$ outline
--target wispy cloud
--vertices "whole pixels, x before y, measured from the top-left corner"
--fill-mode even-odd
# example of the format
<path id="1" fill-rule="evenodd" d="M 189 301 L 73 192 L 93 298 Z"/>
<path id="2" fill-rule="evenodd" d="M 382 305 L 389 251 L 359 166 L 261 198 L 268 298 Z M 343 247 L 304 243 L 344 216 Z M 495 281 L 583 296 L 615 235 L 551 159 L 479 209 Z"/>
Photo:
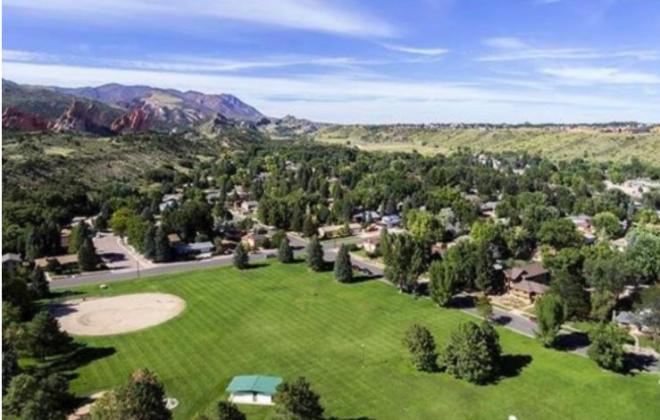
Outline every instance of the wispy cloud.
<path id="1" fill-rule="evenodd" d="M 632 58 L 643 61 L 660 60 L 660 50 L 644 50 L 634 49 L 612 50 L 601 50 L 589 48 L 560 48 L 538 47 L 515 37 L 497 37 L 484 40 L 484 44 L 494 49 L 494 52 L 480 56 L 476 60 L 487 62 L 551 59 L 574 60 L 604 59 L 621 58 Z"/>
<path id="2" fill-rule="evenodd" d="M 618 68 L 606 67 L 570 67 L 566 68 L 545 68 L 540 70 L 541 73 L 561 79 L 563 82 L 573 84 L 604 84 L 627 85 L 653 85 L 660 84 L 660 75 L 649 73 L 623 70 Z"/>
<path id="3" fill-rule="evenodd" d="M 3 6 L 37 11 L 66 17 L 70 19 L 75 19 L 80 17 L 106 19 L 110 18 L 123 19 L 136 15 L 149 15 L 179 17 L 200 17 L 232 20 L 285 28 L 316 31 L 358 36 L 391 37 L 397 32 L 394 26 L 376 17 L 353 8 L 334 6 L 325 1 L 314 0 L 192 0 L 183 2 L 175 0 L 114 0 L 110 1 L 98 0 L 73 1 L 69 0 L 6 0 Z"/>
<path id="4" fill-rule="evenodd" d="M 409 46 L 402 45 L 388 44 L 381 44 L 385 48 L 394 51 L 417 55 L 428 56 L 433 56 L 435 57 L 444 55 L 450 52 L 449 50 L 444 48 L 425 48 Z"/>
<path id="5" fill-rule="evenodd" d="M 383 65 L 404 63 L 411 64 L 428 62 L 431 58 L 427 53 L 424 57 L 396 58 L 363 58 L 344 56 L 287 55 L 264 56 L 257 58 L 219 58 L 213 57 L 169 54 L 165 55 L 147 55 L 138 59 L 111 58 L 99 57 L 92 55 L 59 55 L 40 52 L 5 49 L 3 53 L 3 61 L 12 62 L 77 65 L 145 70 L 151 70 L 181 72 L 216 73 L 238 72 L 262 69 L 291 68 L 295 67 L 302 68 L 339 68 L 356 70 L 363 67 L 371 67 Z"/>

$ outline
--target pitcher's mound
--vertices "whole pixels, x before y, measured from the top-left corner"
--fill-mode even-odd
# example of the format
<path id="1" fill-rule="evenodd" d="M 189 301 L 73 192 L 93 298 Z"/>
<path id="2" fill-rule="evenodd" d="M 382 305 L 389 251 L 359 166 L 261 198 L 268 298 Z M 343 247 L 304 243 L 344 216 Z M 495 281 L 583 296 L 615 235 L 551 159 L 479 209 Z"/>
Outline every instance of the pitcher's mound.
<path id="1" fill-rule="evenodd" d="M 140 293 L 104 298 L 90 298 L 73 300 L 57 305 L 53 309 L 54 316 L 58 319 L 63 330 L 71 334 L 93 336 L 111 335 L 135 331 L 160 324 L 174 317 L 183 311 L 185 304 L 184 300 L 175 295 L 159 293 Z"/>

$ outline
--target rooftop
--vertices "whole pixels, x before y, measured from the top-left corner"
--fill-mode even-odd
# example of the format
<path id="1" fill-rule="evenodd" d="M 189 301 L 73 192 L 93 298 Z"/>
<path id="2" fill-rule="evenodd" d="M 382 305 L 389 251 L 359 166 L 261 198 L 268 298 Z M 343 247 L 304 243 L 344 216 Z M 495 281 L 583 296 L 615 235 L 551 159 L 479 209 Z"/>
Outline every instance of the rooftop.
<path id="1" fill-rule="evenodd" d="M 277 386 L 283 381 L 280 377 L 257 375 L 243 375 L 241 376 L 235 376 L 226 388 L 226 392 L 230 393 L 245 392 L 251 392 L 269 395 L 275 395 Z"/>

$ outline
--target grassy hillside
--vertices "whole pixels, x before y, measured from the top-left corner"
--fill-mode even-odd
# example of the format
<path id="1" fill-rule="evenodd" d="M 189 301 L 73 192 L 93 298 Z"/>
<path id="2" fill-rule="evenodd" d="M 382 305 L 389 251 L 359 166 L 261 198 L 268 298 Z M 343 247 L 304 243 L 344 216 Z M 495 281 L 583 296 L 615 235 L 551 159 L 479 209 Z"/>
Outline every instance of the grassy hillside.
<path id="1" fill-rule="evenodd" d="M 542 155 L 553 160 L 569 160 L 575 158 L 585 158 L 596 161 L 628 162 L 634 156 L 647 163 L 660 164 L 660 132 L 642 134 L 585 132 L 553 132 L 536 129 L 507 129 L 484 131 L 473 129 L 448 129 L 436 130 L 388 126 L 334 126 L 324 128 L 316 133 L 315 138 L 320 141 L 338 144 L 351 144 L 366 150 L 399 151 L 416 151 L 426 154 L 440 153 L 448 154 L 462 147 L 468 147 L 474 151 L 488 151 L 493 152 L 516 151 Z"/>
<path id="2" fill-rule="evenodd" d="M 391 286 L 375 281 L 347 285 L 334 282 L 331 273 L 312 274 L 303 264 L 285 265 L 276 263 L 240 272 L 230 267 L 169 275 L 151 279 L 110 284 L 103 292 L 96 285 L 78 289 L 89 295 L 112 295 L 140 292 L 164 292 L 178 295 L 186 301 L 186 310 L 175 319 L 147 330 L 115 336 L 78 339 L 89 347 L 73 365 L 72 389 L 78 394 L 89 394 L 118 385 L 136 368 L 147 367 L 155 371 L 165 383 L 167 395 L 177 398 L 181 404 L 174 412 L 176 419 L 187 419 L 202 411 L 210 411 L 217 400 L 225 398 L 224 389 L 235 374 L 269 374 L 292 378 L 305 375 L 321 395 L 329 417 L 380 419 L 506 419 L 510 414 L 522 419 L 657 419 L 658 377 L 648 374 L 624 376 L 601 370 L 587 358 L 543 348 L 539 342 L 499 328 L 506 362 L 505 374 L 496 385 L 478 386 L 457 380 L 444 373 L 420 373 L 413 370 L 401 341 L 405 330 L 415 322 L 427 324 L 441 347 L 457 324 L 473 318 L 457 310 L 440 309 L 430 301 L 399 294 Z M 268 419 L 273 415 L 273 409 L 242 407 L 251 419 Z"/>

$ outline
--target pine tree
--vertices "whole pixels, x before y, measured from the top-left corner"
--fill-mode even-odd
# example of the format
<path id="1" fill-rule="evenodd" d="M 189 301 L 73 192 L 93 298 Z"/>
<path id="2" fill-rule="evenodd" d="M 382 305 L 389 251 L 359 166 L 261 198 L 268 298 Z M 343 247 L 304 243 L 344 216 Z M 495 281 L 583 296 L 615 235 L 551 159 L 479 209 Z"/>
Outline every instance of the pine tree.
<path id="1" fill-rule="evenodd" d="M 249 256 L 247 251 L 242 243 L 239 243 L 237 246 L 233 255 L 233 264 L 236 269 L 243 270 L 249 266 Z"/>
<path id="2" fill-rule="evenodd" d="M 411 360 L 418 370 L 430 372 L 437 369 L 437 355 L 435 343 L 433 336 L 427 328 L 418 324 L 414 324 L 406 333 L 403 341 L 410 353 Z"/>
<path id="3" fill-rule="evenodd" d="M 390 257 L 390 236 L 388 232 L 387 228 L 383 228 L 380 232 L 379 237 L 378 249 L 378 253 L 383 257 L 383 260 L 386 264 Z"/>
<path id="4" fill-rule="evenodd" d="M 308 238 L 313 236 L 317 234 L 317 228 L 315 223 L 311 214 L 307 214 L 305 217 L 303 224 L 303 231 L 302 229 L 303 236 L 308 237 Z"/>
<path id="5" fill-rule="evenodd" d="M 155 240 L 155 244 L 154 261 L 159 263 L 172 261 L 173 257 L 173 251 L 171 246 L 169 240 L 168 236 L 162 228 L 158 228 L 156 232 Z"/>
<path id="6" fill-rule="evenodd" d="M 72 340 L 70 336 L 65 332 L 61 330 L 58 322 L 48 310 L 43 310 L 34 316 L 33 320 L 27 325 L 27 338 L 28 346 L 32 355 L 43 360 L 47 356 L 60 353 L 68 348 Z"/>
<path id="7" fill-rule="evenodd" d="M 99 258 L 91 238 L 87 237 L 78 251 L 78 263 L 81 271 L 91 271 L 97 268 L 97 266 L 99 263 Z"/>
<path id="8" fill-rule="evenodd" d="M 30 280 L 29 288 L 34 294 L 36 298 L 41 299 L 49 296 L 50 292 L 49 288 L 49 284 L 46 278 L 44 271 L 39 266 L 35 266 L 34 270 L 30 273 L 29 282 Z"/>
<path id="9" fill-rule="evenodd" d="M 476 256 L 475 267 L 476 269 L 475 284 L 478 289 L 488 294 L 493 293 L 499 290 L 500 286 L 498 283 L 497 273 L 494 268 L 495 260 L 489 245 L 486 243 L 481 243 L 476 250 Z"/>
<path id="10" fill-rule="evenodd" d="M 278 251 L 278 260 L 282 263 L 292 263 L 294 259 L 293 251 L 290 245 L 288 238 L 281 239 L 280 245 Z"/>
<path id="11" fill-rule="evenodd" d="M 156 254 L 156 227 L 151 223 L 149 227 L 146 231 L 144 235 L 142 249 L 143 247 L 143 255 L 148 259 L 154 259 Z"/>
<path id="12" fill-rule="evenodd" d="M 301 232 L 303 229 L 303 212 L 299 205 L 294 205 L 291 215 L 291 217 L 289 225 L 291 230 L 295 232 Z"/>
<path id="13" fill-rule="evenodd" d="M 18 356 L 15 347 L 12 343 L 3 340 L 2 347 L 2 395 L 4 396 L 7 389 L 12 379 L 21 372 L 18 363 Z"/>
<path id="14" fill-rule="evenodd" d="M 352 282 L 353 278 L 353 273 L 350 256 L 348 248 L 345 244 L 342 244 L 337 254 L 334 264 L 334 275 L 337 280 L 342 283 L 348 283 Z"/>
<path id="15" fill-rule="evenodd" d="M 84 242 L 90 235 L 90 232 L 85 222 L 81 221 L 73 228 L 69 237 L 68 250 L 68 254 L 73 254 L 77 253 Z"/>
<path id="16" fill-rule="evenodd" d="M 323 258 L 323 249 L 319 241 L 317 236 L 313 236 L 310 241 L 307 247 L 307 261 L 310 268 L 314 271 L 318 272 L 324 270 L 325 262 Z"/>

